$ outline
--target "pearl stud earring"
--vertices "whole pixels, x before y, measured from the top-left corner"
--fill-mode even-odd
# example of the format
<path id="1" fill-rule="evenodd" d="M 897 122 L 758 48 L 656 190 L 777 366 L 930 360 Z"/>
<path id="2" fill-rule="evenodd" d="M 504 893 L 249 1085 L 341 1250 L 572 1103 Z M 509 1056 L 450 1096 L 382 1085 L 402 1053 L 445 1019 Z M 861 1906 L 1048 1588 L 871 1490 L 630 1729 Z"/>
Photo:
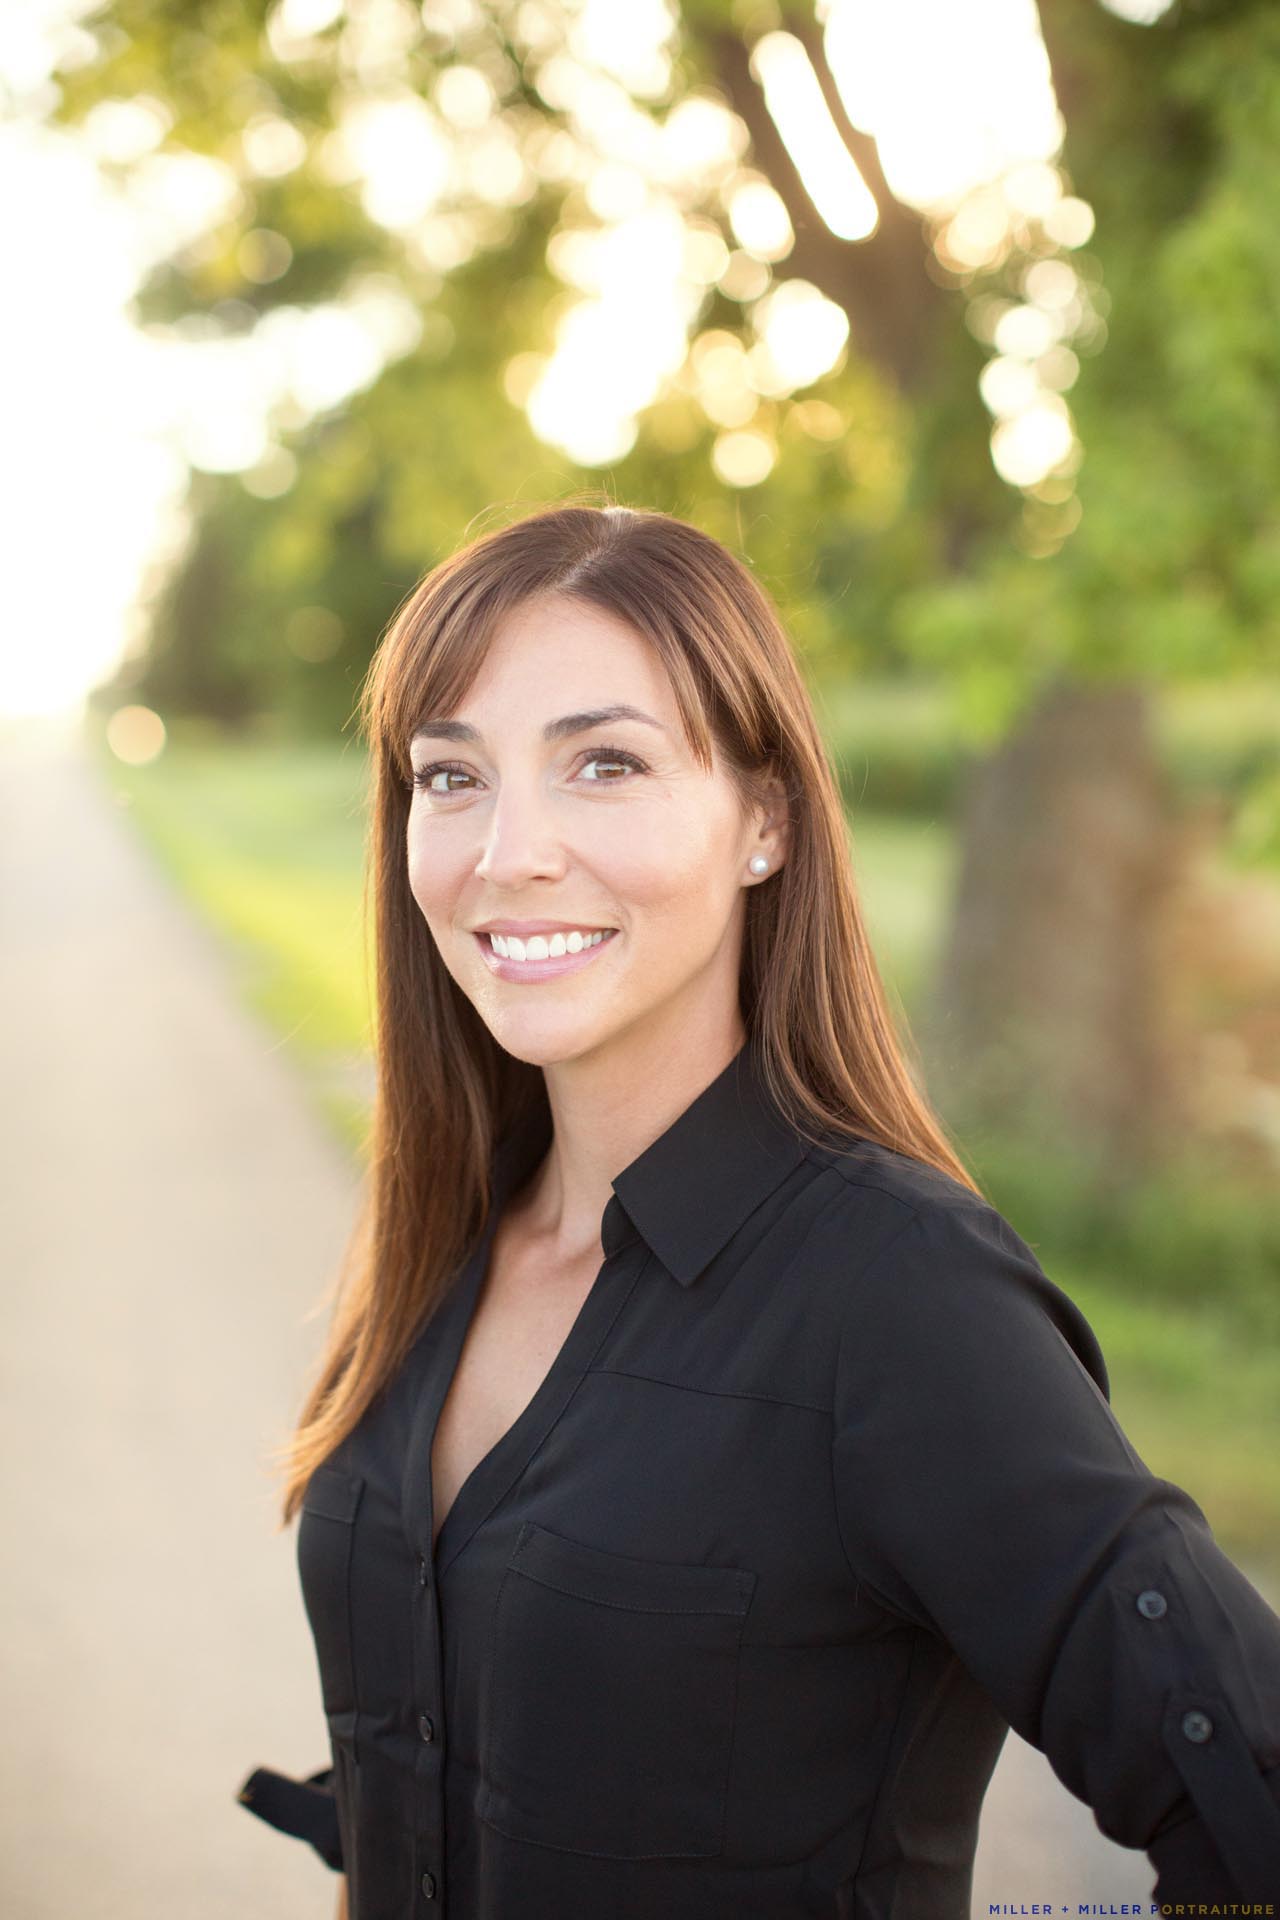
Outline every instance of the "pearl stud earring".
<path id="1" fill-rule="evenodd" d="M 762 875 L 769 870 L 769 860 L 764 855 L 757 855 L 752 857 L 749 863 L 750 871 L 757 875 Z"/>

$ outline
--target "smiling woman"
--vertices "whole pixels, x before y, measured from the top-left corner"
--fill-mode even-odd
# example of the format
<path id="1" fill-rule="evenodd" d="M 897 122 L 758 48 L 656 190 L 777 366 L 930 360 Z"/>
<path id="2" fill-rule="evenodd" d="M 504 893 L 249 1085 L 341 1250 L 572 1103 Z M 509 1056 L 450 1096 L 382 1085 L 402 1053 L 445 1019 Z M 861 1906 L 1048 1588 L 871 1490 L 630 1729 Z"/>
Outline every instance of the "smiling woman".
<path id="1" fill-rule="evenodd" d="M 710 1066 L 745 1037 L 737 1007 L 736 978 L 752 856 L 767 856 L 773 868 L 783 859 L 786 810 L 779 782 L 772 782 L 770 807 L 748 811 L 713 744 L 710 767 L 700 765 L 660 658 L 633 625 L 606 609 L 554 590 L 512 609 L 495 627 L 481 667 L 456 717 L 419 722 L 412 745 L 415 790 L 407 828 L 409 885 L 444 964 L 506 1054 L 558 1072 L 548 1091 L 597 1073 L 607 1045 L 615 1077 L 641 1048 L 651 1076 L 656 1058 L 677 1053 L 694 1032 Z M 443 737 L 470 746 L 470 758 L 439 763 L 425 752 Z M 508 991 L 573 978 L 572 991 L 533 994 Z"/>
<path id="2" fill-rule="evenodd" d="M 658 514 L 567 505 L 492 532 L 428 574 L 389 628 L 363 693 L 373 775 L 370 865 L 378 971 L 378 1083 L 367 1197 L 321 1366 L 286 1457 L 285 1521 L 299 1512 L 298 1560 L 331 1740 L 333 1767 L 303 1783 L 259 1768 L 241 1798 L 344 1870 L 352 1920 L 406 1920 L 437 1899 L 471 1920 L 741 1920 L 741 1916 L 964 1920 L 983 1794 L 1010 1724 L 1041 1749 L 1109 1836 L 1151 1854 L 1162 1899 L 1264 1898 L 1280 1880 L 1280 1621 L 1217 1546 L 1199 1506 L 1140 1462 L 1109 1409 L 1106 1367 L 1089 1324 L 964 1171 L 907 1063 L 862 926 L 836 783 L 792 647 L 748 568 L 696 528 Z"/>

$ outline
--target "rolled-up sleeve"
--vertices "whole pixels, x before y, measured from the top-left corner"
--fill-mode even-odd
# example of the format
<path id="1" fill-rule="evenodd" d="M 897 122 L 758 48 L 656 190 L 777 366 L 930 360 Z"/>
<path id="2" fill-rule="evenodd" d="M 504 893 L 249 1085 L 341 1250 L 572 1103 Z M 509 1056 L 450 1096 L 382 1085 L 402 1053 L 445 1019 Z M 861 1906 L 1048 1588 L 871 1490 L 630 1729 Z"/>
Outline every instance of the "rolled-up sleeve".
<path id="1" fill-rule="evenodd" d="M 1111 1412 L 1105 1363 L 1088 1322 L 995 1208 L 968 1196 L 918 1205 L 849 1289 L 837 1365 L 833 1468 L 839 1526 L 849 1564 L 861 1583 L 890 1610 L 945 1639 L 1021 1737 L 1043 1751 L 1066 1788 L 1090 1806 L 1104 1835 L 1150 1855 L 1159 1899 L 1274 1899 L 1280 1889 L 1280 1619 L 1216 1542 L 1203 1511 L 1184 1489 L 1149 1472 Z"/>
<path id="2" fill-rule="evenodd" d="M 333 1784 L 333 1767 L 327 1767 L 301 1780 L 266 1767 L 256 1767 L 237 1790 L 236 1801 L 277 1830 L 308 1842 L 331 1869 L 342 1871 L 345 1863 Z"/>

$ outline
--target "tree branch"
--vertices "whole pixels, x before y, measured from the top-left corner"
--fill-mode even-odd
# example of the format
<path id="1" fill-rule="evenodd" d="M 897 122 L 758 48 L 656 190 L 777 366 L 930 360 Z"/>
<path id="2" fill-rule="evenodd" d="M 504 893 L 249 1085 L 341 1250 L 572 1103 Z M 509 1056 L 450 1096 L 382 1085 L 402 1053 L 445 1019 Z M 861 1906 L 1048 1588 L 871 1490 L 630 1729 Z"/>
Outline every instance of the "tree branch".
<path id="1" fill-rule="evenodd" d="M 851 242 L 833 236 L 816 211 L 751 73 L 749 48 L 737 33 L 712 29 L 701 36 L 722 91 L 749 131 L 756 160 L 785 203 L 797 241 L 784 269 L 788 276 L 808 279 L 846 311 L 857 348 L 891 377 L 900 390 L 911 393 L 925 381 L 932 365 L 934 332 L 946 295 L 925 269 L 927 244 L 919 216 L 896 200 L 888 188 L 873 140 L 853 127 L 846 114 L 814 25 L 787 21 L 787 28 L 806 45 L 841 134 L 875 198 L 880 217 L 876 231 L 867 240 Z"/>

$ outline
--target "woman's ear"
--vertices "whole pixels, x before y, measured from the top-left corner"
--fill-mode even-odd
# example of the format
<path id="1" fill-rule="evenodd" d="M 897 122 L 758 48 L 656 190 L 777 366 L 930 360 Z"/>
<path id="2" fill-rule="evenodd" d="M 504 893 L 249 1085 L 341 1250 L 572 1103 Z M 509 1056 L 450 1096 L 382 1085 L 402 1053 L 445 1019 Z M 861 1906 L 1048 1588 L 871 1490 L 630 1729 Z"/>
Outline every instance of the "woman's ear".
<path id="1" fill-rule="evenodd" d="M 778 773 L 770 773 L 761 783 L 756 811 L 759 843 L 753 847 L 753 853 L 763 853 L 770 863 L 770 869 L 775 871 L 783 865 L 789 851 L 790 833 L 790 810 L 784 783 Z"/>

